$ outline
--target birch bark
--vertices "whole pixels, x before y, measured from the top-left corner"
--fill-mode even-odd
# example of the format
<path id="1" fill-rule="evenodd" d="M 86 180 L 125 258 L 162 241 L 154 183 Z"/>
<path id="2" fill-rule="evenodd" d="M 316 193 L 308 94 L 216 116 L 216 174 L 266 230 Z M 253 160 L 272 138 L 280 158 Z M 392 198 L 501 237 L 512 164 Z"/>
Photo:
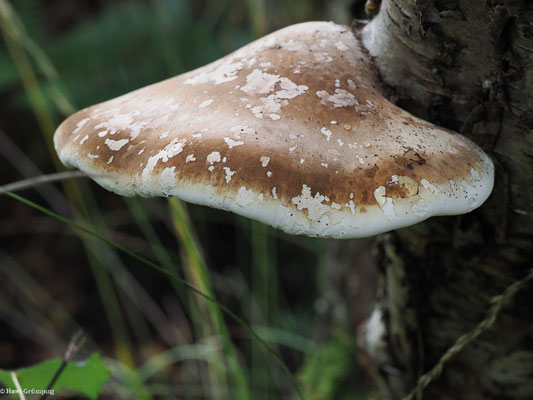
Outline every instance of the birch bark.
<path id="1" fill-rule="evenodd" d="M 383 81 L 401 107 L 436 124 L 461 132 L 479 144 L 491 155 L 497 166 L 496 183 L 493 195 L 480 209 L 464 216 L 434 218 L 422 224 L 382 236 L 380 240 L 380 259 L 381 281 L 377 316 L 385 326 L 382 344 L 374 337 L 374 352 L 391 398 L 401 398 L 415 385 L 418 377 L 432 367 L 461 334 L 469 331 L 485 316 L 491 297 L 500 293 L 512 282 L 523 277 L 533 265 L 533 2 L 514 0 L 383 0 L 379 14 L 360 31 L 364 44 L 375 59 Z M 533 288 L 529 284 L 500 315 L 494 327 L 468 346 L 451 361 L 440 377 L 425 390 L 423 399 L 533 399 Z"/>

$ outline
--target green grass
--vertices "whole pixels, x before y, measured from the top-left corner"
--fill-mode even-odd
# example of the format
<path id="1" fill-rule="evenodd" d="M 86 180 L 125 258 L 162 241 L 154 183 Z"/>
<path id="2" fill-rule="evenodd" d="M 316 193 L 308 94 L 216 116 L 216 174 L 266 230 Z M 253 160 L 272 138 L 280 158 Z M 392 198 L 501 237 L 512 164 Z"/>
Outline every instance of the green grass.
<path id="1" fill-rule="evenodd" d="M 63 170 L 53 146 L 53 136 L 56 125 L 49 105 L 26 51 L 25 45 L 32 43 L 26 36 L 22 24 L 8 2 L 1 2 L 0 7 L 0 15 L 2 32 L 10 54 L 16 67 L 45 142 L 51 159 L 58 170 Z M 127 364 L 133 365 L 133 358 L 131 353 L 129 336 L 119 308 L 118 300 L 113 285 L 105 268 L 95 254 L 101 254 L 101 249 L 93 247 L 92 243 L 84 242 L 88 260 L 101 298 L 103 302 L 109 324 L 115 338 L 117 355 L 118 359 Z M 90 217 L 88 210 L 79 188 L 74 181 L 67 181 L 64 185 L 66 195 L 70 203 L 76 212 L 81 223 Z M 40 52 L 41 57 L 34 61 L 38 63 L 46 59 L 44 54 Z"/>
<path id="2" fill-rule="evenodd" d="M 252 339 L 257 341 L 264 349 L 270 353 L 291 377 L 289 370 L 281 358 L 269 344 L 263 339 L 240 317 L 228 308 L 217 301 L 209 291 L 207 292 L 201 289 L 202 286 L 211 290 L 206 284 L 205 270 L 203 266 L 195 267 L 195 272 L 199 272 L 199 276 L 195 279 L 201 287 L 198 287 L 194 284 L 168 271 L 164 268 L 141 256 L 121 245 L 114 242 L 103 235 L 85 226 L 81 225 L 77 222 L 64 217 L 14 193 L 7 192 L 6 195 L 71 227 L 82 233 L 94 238 L 110 247 L 123 253 L 139 261 L 144 265 L 149 267 L 182 285 L 194 294 L 207 301 L 216 319 L 215 323 L 219 324 L 223 323 L 221 312 L 223 312 L 235 321 L 251 335 Z M 183 218 L 179 214 L 184 212 L 183 208 L 179 206 L 179 199 L 177 206 L 172 204 L 173 212 L 177 214 L 176 219 Z M 229 347 L 223 348 L 225 356 L 231 357 L 234 350 L 232 345 L 228 343 L 223 344 Z M 193 239 L 189 238 L 185 238 L 186 246 L 196 247 Z M 188 249 L 192 257 L 197 257 L 201 254 L 196 249 Z M 298 393 L 300 390 L 296 382 L 292 380 L 295 389 Z M 217 327 L 218 332 L 225 328 Z M 127 362 L 124 367 L 128 367 Z"/>

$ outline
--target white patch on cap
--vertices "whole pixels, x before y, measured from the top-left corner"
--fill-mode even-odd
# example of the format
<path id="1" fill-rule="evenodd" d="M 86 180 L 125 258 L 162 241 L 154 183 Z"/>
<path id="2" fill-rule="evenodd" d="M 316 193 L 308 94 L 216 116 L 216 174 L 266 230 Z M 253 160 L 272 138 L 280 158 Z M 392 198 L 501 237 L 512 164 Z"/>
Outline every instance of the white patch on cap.
<path id="1" fill-rule="evenodd" d="M 438 195 L 440 192 L 440 191 L 437 186 L 436 186 L 425 179 L 421 179 L 421 183 L 423 187 L 427 189 L 434 195 Z"/>
<path id="2" fill-rule="evenodd" d="M 395 215 L 394 209 L 393 202 L 392 198 L 385 196 L 386 192 L 386 188 L 383 186 L 379 186 L 374 192 L 374 196 L 378 204 L 382 210 L 385 216 L 390 220 L 399 218 Z"/>
<path id="3" fill-rule="evenodd" d="M 272 195 L 274 200 L 277 200 L 278 198 L 276 190 L 276 187 L 273 187 L 272 191 Z"/>
<path id="4" fill-rule="evenodd" d="M 304 45 L 303 42 L 299 41 L 295 41 L 294 39 L 290 39 L 290 40 L 280 43 L 282 47 L 284 50 L 293 51 L 297 51 L 302 50 Z"/>
<path id="5" fill-rule="evenodd" d="M 278 75 L 266 73 L 256 69 L 246 77 L 246 84 L 239 89 L 250 95 L 265 94 L 272 92 L 279 82 L 280 89 L 275 93 L 259 99 L 261 104 L 253 106 L 250 109 L 254 116 L 262 119 L 264 114 L 268 114 L 274 121 L 280 118 L 279 114 L 281 107 L 288 104 L 288 100 L 296 97 L 304 93 L 309 87 L 305 85 L 297 85 L 287 78 Z"/>
<path id="6" fill-rule="evenodd" d="M 274 88 L 280 77 L 279 75 L 271 74 L 262 71 L 258 69 L 256 69 L 246 76 L 246 85 L 245 85 L 239 89 L 241 90 L 249 95 L 264 94 L 271 92 Z"/>
<path id="7" fill-rule="evenodd" d="M 232 176 L 236 174 L 237 173 L 236 171 L 232 171 L 229 167 L 223 167 L 223 169 L 225 172 L 225 177 L 226 183 L 229 183 L 231 180 Z"/>
<path id="8" fill-rule="evenodd" d="M 165 105 L 168 106 L 169 109 L 173 111 L 177 110 L 180 106 L 180 104 L 173 104 L 175 100 L 172 98 L 166 102 Z"/>
<path id="9" fill-rule="evenodd" d="M 339 50 L 341 51 L 345 51 L 349 49 L 348 48 L 342 41 L 339 41 L 335 43 L 335 47 Z"/>
<path id="10" fill-rule="evenodd" d="M 342 206 L 339 204 L 335 202 L 332 202 L 331 204 L 331 208 L 338 210 L 340 210 Z"/>
<path id="11" fill-rule="evenodd" d="M 239 189 L 236 197 L 235 200 L 238 205 L 242 207 L 246 207 L 251 203 L 254 201 L 255 194 L 252 189 L 246 189 L 246 187 L 242 185 Z"/>
<path id="12" fill-rule="evenodd" d="M 271 171 L 267 171 L 267 177 L 271 177 L 272 176 L 272 172 Z"/>
<path id="13" fill-rule="evenodd" d="M 349 200 L 349 202 L 344 205 L 349 208 L 351 212 L 352 215 L 356 214 L 355 213 L 355 205 L 353 201 L 354 200 Z"/>
<path id="14" fill-rule="evenodd" d="M 129 139 L 122 139 L 118 140 L 106 139 L 104 143 L 108 146 L 110 150 L 114 151 L 118 151 L 125 145 L 129 142 Z"/>
<path id="15" fill-rule="evenodd" d="M 212 165 L 213 163 L 222 161 L 221 160 L 221 156 L 219 152 L 217 151 L 212 151 L 206 158 L 206 162 Z"/>
<path id="16" fill-rule="evenodd" d="M 236 141 L 228 137 L 225 137 L 224 140 L 230 149 L 237 146 L 242 145 L 245 143 L 242 141 Z"/>
<path id="17" fill-rule="evenodd" d="M 203 83 L 212 82 L 216 84 L 216 85 L 227 82 L 237 79 L 238 72 L 242 69 L 244 65 L 240 62 L 232 63 L 233 59 L 224 61 L 215 69 L 209 72 L 202 72 L 192 77 L 185 80 L 184 83 L 193 85 Z"/>
<path id="18" fill-rule="evenodd" d="M 80 141 L 80 145 L 84 143 L 85 141 L 89 139 L 89 135 L 85 135 Z"/>
<path id="19" fill-rule="evenodd" d="M 321 129 L 321 133 L 326 136 L 327 140 L 328 141 L 329 141 L 332 134 L 332 132 L 325 127 L 322 127 Z"/>
<path id="20" fill-rule="evenodd" d="M 162 170 L 160 174 L 159 175 L 159 180 L 158 178 L 160 185 L 164 188 L 171 188 L 175 186 L 176 180 L 175 166 L 171 166 L 173 167 L 168 167 Z"/>
<path id="21" fill-rule="evenodd" d="M 214 101 L 213 99 L 209 99 L 204 101 L 200 104 L 199 104 L 198 108 L 203 108 L 208 106 Z"/>
<path id="22" fill-rule="evenodd" d="M 83 127 L 91 118 L 89 117 L 81 120 L 76 124 L 76 128 L 75 129 L 72 133 L 73 134 L 75 134 L 80 131 Z"/>
<path id="23" fill-rule="evenodd" d="M 186 158 L 185 162 L 187 163 L 196 161 L 196 159 L 194 155 L 195 154 L 190 154 L 186 156 Z"/>
<path id="24" fill-rule="evenodd" d="M 266 156 L 262 156 L 261 155 L 260 160 L 262 167 L 266 167 L 268 164 L 270 160 L 270 157 Z"/>
<path id="25" fill-rule="evenodd" d="M 99 158 L 99 155 L 91 154 L 92 153 L 87 153 L 87 157 L 91 159 L 94 159 Z"/>
<path id="26" fill-rule="evenodd" d="M 314 53 L 314 57 L 317 62 L 321 62 L 322 63 L 326 62 L 328 63 L 334 60 L 333 59 L 328 53 L 322 52 L 324 53 Z"/>
<path id="27" fill-rule="evenodd" d="M 342 107 L 354 106 L 358 103 L 353 94 L 343 89 L 336 89 L 334 94 L 330 95 L 327 91 L 324 90 L 320 91 L 316 91 L 316 95 L 321 99 L 321 103 L 328 106 L 328 102 L 332 103 L 335 108 Z"/>
<path id="28" fill-rule="evenodd" d="M 136 139 L 144 127 L 153 121 L 152 119 L 148 119 L 141 121 L 134 121 L 134 117 L 140 115 L 140 112 L 136 110 L 130 111 L 132 112 L 122 114 L 117 111 L 119 110 L 112 110 L 108 113 L 115 112 L 115 114 L 110 118 L 102 122 L 95 126 L 95 129 L 104 129 L 108 131 L 112 135 L 119 131 L 129 131 L 132 140 Z"/>
<path id="29" fill-rule="evenodd" d="M 298 147 L 296 146 L 291 146 L 290 148 L 289 146 L 289 151 L 290 153 L 294 152 L 294 150 Z"/>
<path id="30" fill-rule="evenodd" d="M 379 206 L 381 207 L 385 204 L 386 200 L 385 201 L 386 188 L 383 186 L 381 186 L 376 189 L 375 188 L 374 195 L 375 199 Z"/>
<path id="31" fill-rule="evenodd" d="M 113 161 L 114 157 L 115 156 L 111 156 L 108 160 L 107 163 L 108 165 Z"/>
<path id="32" fill-rule="evenodd" d="M 298 210 L 302 210 L 307 209 L 307 215 L 310 220 L 317 220 L 324 214 L 330 210 L 329 206 L 321 203 L 324 201 L 329 201 L 329 198 L 323 195 L 318 192 L 313 197 L 311 190 L 311 188 L 304 184 L 302 187 L 302 191 L 301 195 L 292 198 L 292 203 L 296 205 Z"/>
<path id="33" fill-rule="evenodd" d="M 151 177 L 153 171 L 159 160 L 163 162 L 167 162 L 171 158 L 177 155 L 182 152 L 184 146 L 186 141 L 185 139 L 180 139 L 174 138 L 166 147 L 153 156 L 149 157 L 146 165 L 142 173 L 142 181 L 146 180 Z"/>
<path id="34" fill-rule="evenodd" d="M 298 85 L 293 82 L 287 78 L 283 77 L 279 79 L 279 81 L 281 90 L 276 93 L 276 96 L 281 99 L 292 99 L 298 96 L 303 94 L 309 87 L 305 85 Z"/>

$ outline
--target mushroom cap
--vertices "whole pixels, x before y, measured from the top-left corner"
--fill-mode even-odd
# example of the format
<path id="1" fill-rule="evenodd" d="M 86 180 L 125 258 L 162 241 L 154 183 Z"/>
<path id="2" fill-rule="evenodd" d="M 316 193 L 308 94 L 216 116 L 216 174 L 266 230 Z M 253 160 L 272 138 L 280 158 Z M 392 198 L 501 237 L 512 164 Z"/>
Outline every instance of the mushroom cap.
<path id="1" fill-rule="evenodd" d="M 56 149 L 63 163 L 96 175 L 95 180 L 105 188 L 125 196 L 176 196 L 186 201 L 232 211 L 294 234 L 340 238 L 365 237 L 413 224 L 432 216 L 466 213 L 481 205 L 491 192 L 493 184 L 493 164 L 486 154 L 467 138 L 419 119 L 387 101 L 381 92 L 374 67 L 356 35 L 347 27 L 325 22 L 309 22 L 287 27 L 262 38 L 209 65 L 79 111 L 61 124 L 54 137 Z"/>

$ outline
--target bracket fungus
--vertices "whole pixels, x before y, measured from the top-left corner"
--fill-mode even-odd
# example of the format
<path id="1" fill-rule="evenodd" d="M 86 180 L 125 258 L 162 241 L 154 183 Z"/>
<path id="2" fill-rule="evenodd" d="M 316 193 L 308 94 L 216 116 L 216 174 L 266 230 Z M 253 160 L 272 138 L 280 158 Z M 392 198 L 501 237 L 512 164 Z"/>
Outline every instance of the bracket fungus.
<path id="1" fill-rule="evenodd" d="M 347 27 L 325 22 L 309 22 L 288 27 L 264 37 L 206 66 L 77 112 L 60 125 L 53 139 L 62 163 L 98 176 L 94 179 L 107 189 L 126 196 L 176 196 L 186 201 L 231 211 L 255 219 L 293 234 L 339 238 L 365 237 L 413 224 L 436 215 L 451 215 L 469 212 L 483 203 L 492 190 L 494 173 L 492 161 L 478 146 L 463 136 L 423 121 L 390 103 L 380 90 L 375 68 L 357 36 Z"/>

